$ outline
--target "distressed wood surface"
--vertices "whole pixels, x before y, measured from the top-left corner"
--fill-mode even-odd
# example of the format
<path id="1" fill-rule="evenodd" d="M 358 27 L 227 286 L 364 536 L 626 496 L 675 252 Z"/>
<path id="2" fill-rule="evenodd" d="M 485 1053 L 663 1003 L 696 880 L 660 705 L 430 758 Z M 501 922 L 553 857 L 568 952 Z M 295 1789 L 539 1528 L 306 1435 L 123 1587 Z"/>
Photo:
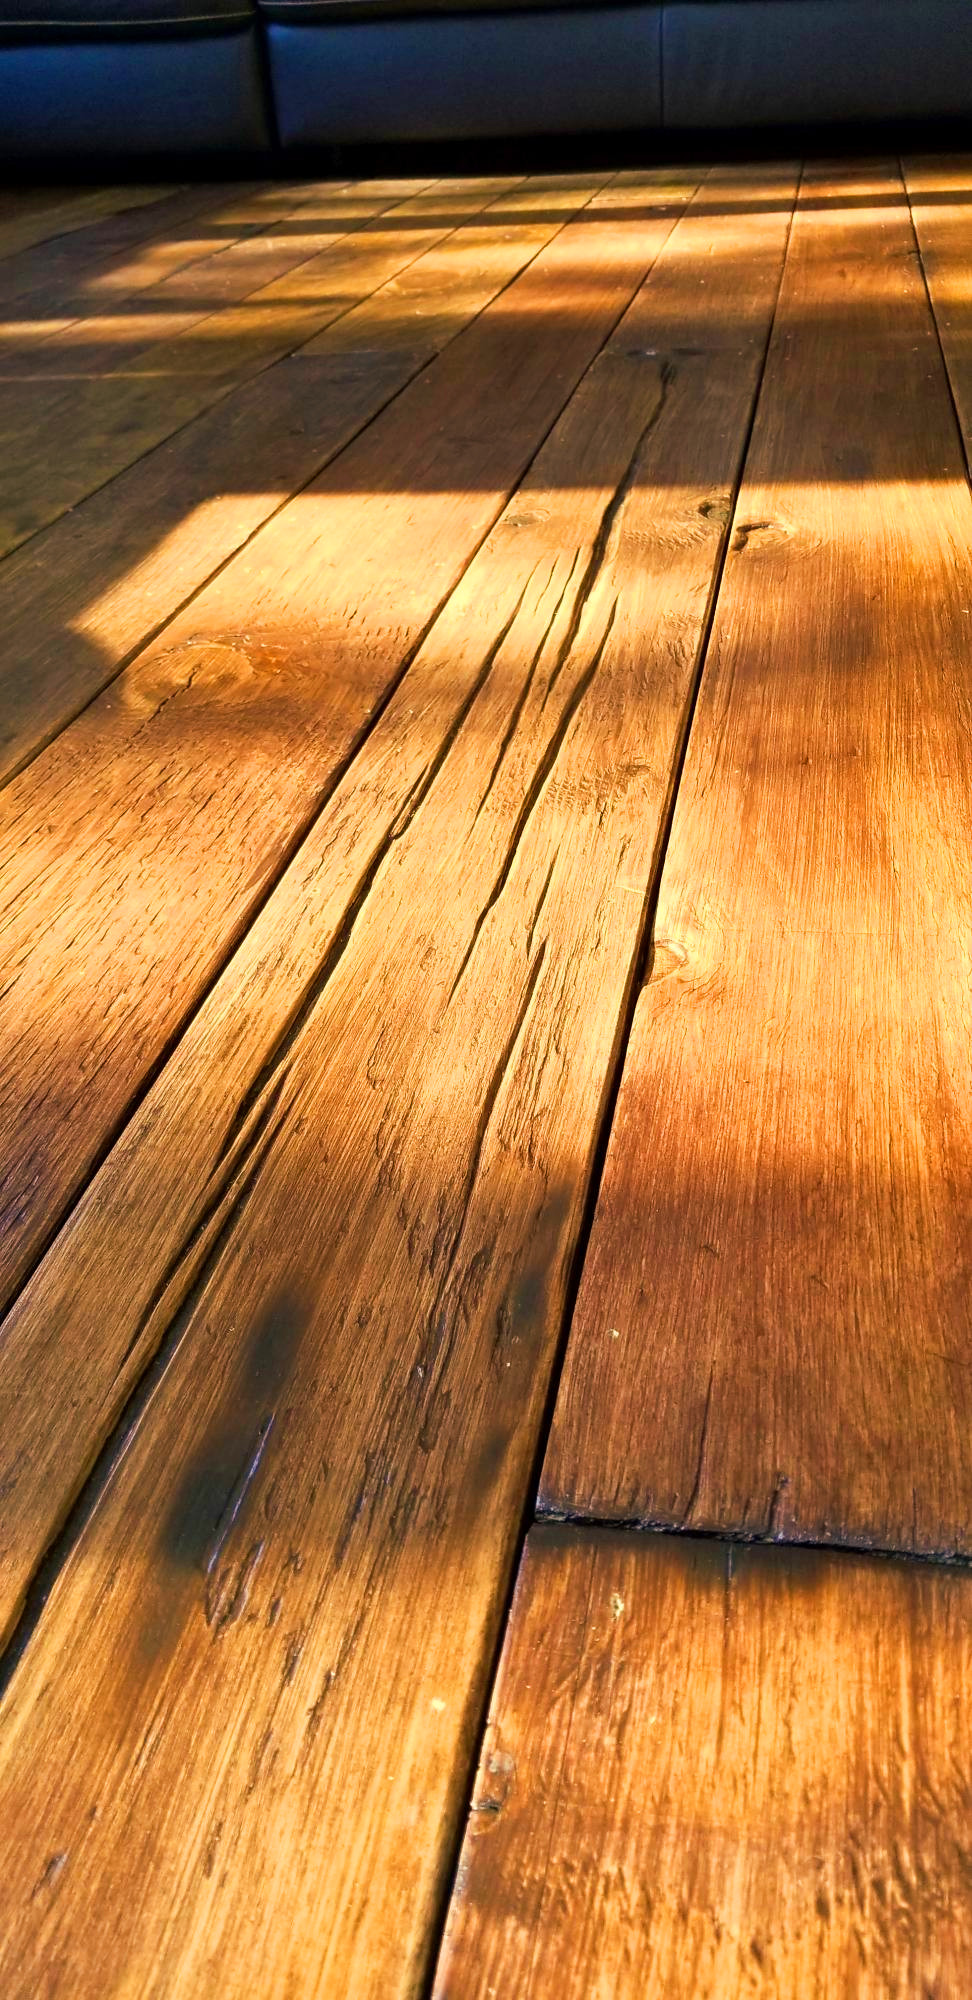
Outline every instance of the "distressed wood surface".
<path id="1" fill-rule="evenodd" d="M 64 185 L 49 184 L 32 186 L 22 183 L 17 188 L 0 188 L 0 221 L 28 219 L 49 209 L 62 209 L 74 196 L 72 190 Z"/>
<path id="2" fill-rule="evenodd" d="M 296 231 L 268 254 L 283 270 L 263 284 L 254 270 L 251 290 L 252 241 L 220 257 L 241 297 L 219 310 L 202 311 L 205 294 L 195 296 L 195 310 L 182 314 L 183 328 L 144 346 L 125 343 L 117 328 L 91 329 L 91 344 L 72 370 L 70 330 L 57 338 L 56 350 L 67 354 L 63 382 L 36 368 L 35 356 L 9 362 L 0 375 L 0 553 L 13 549 L 206 410 L 239 383 L 303 344 L 449 231 L 469 210 L 468 187 L 382 181 L 361 183 L 335 198 L 325 193 L 319 225 L 305 212 Z M 172 280 L 176 290 L 197 286 L 196 269 Z M 210 271 L 202 277 L 219 291 Z"/>
<path id="3" fill-rule="evenodd" d="M 58 245 L 50 260 L 42 251 L 0 266 L 0 367 L 7 368 L 14 359 L 49 348 L 56 354 L 63 334 L 80 322 L 99 318 L 126 303 L 133 311 L 153 288 L 161 289 L 199 260 L 208 262 L 247 235 L 267 229 L 316 192 L 319 184 L 274 186 L 253 182 L 185 189 L 157 204 L 150 217 L 126 212 L 114 227 L 126 223 L 128 231 L 117 243 L 112 261 L 107 263 L 103 252 L 93 263 L 79 254 L 91 237 Z M 75 268 L 67 257 L 69 251 L 75 252 Z"/>
<path id="4" fill-rule="evenodd" d="M 75 318 L 91 310 L 103 287 L 111 285 L 119 269 L 146 270 L 152 279 L 177 266 L 171 254 L 186 242 L 192 246 L 201 235 L 210 253 L 226 235 L 218 220 L 218 209 L 255 195 L 261 183 L 221 184 L 180 188 L 170 195 L 160 189 L 160 201 L 121 210 L 83 228 L 0 259 L 0 312 L 3 324 L 37 320 Z"/>
<path id="5" fill-rule="evenodd" d="M 322 801 L 325 810 L 282 886 L 294 906 L 286 951 L 281 957 L 279 921 L 274 904 L 247 939 L 232 975 L 237 999 L 227 1003 L 225 982 L 214 997 L 215 1019 L 223 1020 L 227 1005 L 233 1028 L 228 1067 L 217 1087 L 214 1065 L 222 1061 L 210 1042 L 202 1061 L 213 1083 L 212 1101 L 221 1103 L 229 1131 L 238 1105 L 263 1067 L 269 1049 L 284 1031 L 303 994 L 313 985 L 317 966 L 330 947 L 399 814 L 407 809 L 416 785 L 425 784 L 428 770 L 434 768 L 475 690 L 477 675 L 530 572 L 546 551 L 548 537 L 561 532 L 565 520 L 576 535 L 575 511 L 571 496 L 583 441 L 591 431 L 590 390 L 583 405 L 584 417 L 575 419 L 566 448 L 559 445 L 555 463 L 566 497 L 546 495 L 552 480 L 548 446 L 528 476 L 526 490 L 531 491 L 539 477 L 541 500 L 521 508 L 515 496 L 503 513 L 500 555 L 507 551 L 504 568 L 495 576 L 497 557 L 493 556 L 485 573 L 491 587 L 483 587 L 479 566 L 467 580 L 461 597 L 449 604 L 448 627 L 438 626 L 438 650 L 430 655 L 422 648 L 387 710 L 365 739 L 330 799 Z M 778 238 L 750 234 L 745 256 L 740 250 L 736 289 L 749 286 L 753 322 L 736 389 L 734 349 L 728 360 L 730 389 L 743 399 L 737 410 L 743 410 L 768 312 Z M 189 1185 L 182 1166 L 172 1185 L 178 1205 L 166 1224 L 165 1247 L 139 1312 L 168 1262 L 182 1263 L 180 1246 L 195 1235 L 199 1211 L 195 1205 L 199 1194 L 206 1209 L 212 1196 L 210 1180 L 216 1157 L 208 1148 L 214 1129 L 207 1114 L 199 1134 L 204 1138 L 205 1154 L 188 1203 Z M 650 309 L 654 326 L 664 326 L 672 317 L 673 307 L 691 282 L 675 236 L 669 243 L 668 255 L 653 273 L 640 318 Z M 120 1278 L 112 1294 L 123 1316 L 105 1348 L 105 1365 L 97 1371 L 99 1397 L 108 1388 L 112 1410 L 134 1377 L 131 1368 L 125 1369 L 125 1382 L 113 1382 L 120 1359 L 133 1340 L 133 1323 L 126 1317 L 135 1297 Z M 609 363 L 617 376 L 616 347 L 628 334 L 621 329 L 600 364 L 595 379 L 596 390 L 608 379 L 603 372 Z M 403 578 L 414 547 L 409 538 L 409 507 L 404 502 L 400 530 Z M 711 241 L 711 228 L 692 227 L 690 217 L 681 225 L 694 249 Z M 387 533 L 380 540 L 381 559 L 386 575 L 395 546 Z M 136 1336 L 135 1374 L 144 1363 L 146 1343 Z M 507 348 L 504 342 L 497 379 L 505 393 Z M 455 508 L 450 494 L 446 517 L 451 538 L 456 532 Z M 0 1349 L 11 1361 L 21 1342 L 5 1338 Z M 177 1051 L 165 1074 L 177 1080 L 183 1056 Z M 48 1537 L 54 1518 L 46 1503 L 42 1540 Z M 711 521 L 717 544 L 721 529 L 717 499 Z M 37 1316 L 28 1308 L 31 1323 L 38 1331 L 50 1303 Z M 642 357 L 656 380 L 657 358 L 650 352 Z M 24 1542 L 16 1559 L 22 1579 L 27 1556 Z M 466 440 L 464 404 L 459 403 L 460 439 Z M 112 1182 L 118 1194 L 124 1189 L 128 1169 Z M 10 1378 L 7 1393 L 14 1404 L 21 1396 Z M 118 881 L 125 881 L 126 856 L 120 853 Z M 62 1252 L 53 1252 L 45 1267 L 49 1276 Z M 99 1436 L 105 1432 L 105 1409 L 98 1410 Z M 76 1284 L 81 1266 L 71 1252 L 68 1260 L 74 1265 Z M 197 1084 L 189 1084 L 189 1100 L 198 1101 Z M 7 1545 L 13 1557 L 18 1539 L 16 1530 Z M 463 463 L 470 465 L 468 442 L 463 441 Z M 55 970 L 53 957 L 40 978 L 45 979 Z M 187 1115 L 185 1102 L 175 1114 L 179 1123 Z M 548 531 L 545 522 L 553 509 L 555 526 Z M 36 1366 L 36 1360 L 24 1359 L 27 1374 Z M 713 389 L 714 408 L 718 407 L 719 381 Z M 454 379 L 461 384 L 468 372 L 460 369 Z M 106 1182 L 99 1176 L 99 1205 Z M 91 869 L 83 870 L 85 885 L 90 885 Z M 627 404 L 622 414 L 625 424 L 631 423 Z M 19 1433 L 21 1448 L 26 1438 L 26 1425 Z M 144 1275 L 148 1267 L 140 1256 L 138 1265 Z M 28 1121 L 22 1117 L 16 1127 L 23 1131 Z M 582 489 L 578 506 L 587 508 Z M 379 449 L 378 460 L 384 464 L 387 455 Z M 593 245 L 585 254 L 596 261 Z M 177 1083 L 173 1103 L 182 1096 Z M 482 590 L 482 611 L 475 608 Z M 222 839 L 229 838 L 230 817 Z M 85 1340 L 85 1351 L 92 1355 L 91 1343 Z M 37 1546 L 36 1527 L 29 1536 Z M 718 349 L 722 332 L 713 336 Z M 37 928 L 43 937 L 46 919 Z M 529 555 L 538 536 L 541 544 Z M 14 1471 L 14 1451 L 8 1465 Z M 81 1313 L 90 1311 L 90 1298 Z M 60 1306 L 54 1312 L 61 1324 Z M 418 405 L 422 415 L 429 405 Z M 195 1062 L 190 1050 L 185 1060 Z"/>
<path id="6" fill-rule="evenodd" d="M 209 337 L 202 322 L 294 269 L 314 254 L 315 243 L 346 209 L 349 222 L 359 206 L 356 195 L 324 184 L 303 189 L 283 184 L 272 189 L 240 190 L 233 200 L 205 208 L 199 215 L 194 236 L 184 221 L 127 260 L 120 257 L 117 270 L 90 287 L 79 312 L 64 311 L 70 301 L 60 286 L 52 286 L 53 313 L 38 311 L 37 297 L 0 319 L 0 381 L 11 378 L 34 384 L 45 380 L 52 396 L 56 384 L 154 365 L 150 350 L 194 327 L 199 341 Z M 40 393 L 32 389 L 29 409 L 32 420 Z M 374 215 L 373 205 L 364 204 L 364 220 Z"/>
<path id="7" fill-rule="evenodd" d="M 58 237 L 86 229 L 99 220 L 160 203 L 176 190 L 160 185 L 132 185 L 74 191 L 60 190 L 60 198 L 52 190 L 53 199 L 45 200 L 40 189 L 23 204 L 19 199 L 0 214 L 0 257 L 6 258 Z"/>
<path id="8" fill-rule="evenodd" d="M 219 231 L 208 213 L 200 222 L 210 233 L 209 254 L 185 256 L 188 245 L 181 230 L 172 244 L 154 242 L 133 269 L 138 292 L 103 295 L 85 314 L 36 343 L 15 343 L 16 320 L 8 324 L 6 350 L 0 354 L 0 380 L 30 384 L 30 417 L 57 393 L 56 384 L 110 378 L 121 416 L 129 377 L 181 381 L 186 377 L 234 374 L 255 320 L 252 344 L 259 355 L 261 340 L 278 333 L 285 347 L 300 345 L 317 328 L 322 303 L 329 319 L 432 244 L 475 208 L 474 183 L 440 182 L 419 175 L 412 180 L 376 179 L 337 189 L 324 183 L 314 193 L 281 187 L 273 204 L 262 191 L 231 206 Z M 509 178 L 485 184 L 483 199 L 511 185 Z M 148 263 L 164 266 L 148 285 L 142 283 Z M 180 260 L 173 270 L 165 270 L 166 252 Z"/>
<path id="9" fill-rule="evenodd" d="M 972 1118 L 968 1091 L 972 977 L 967 831 L 972 821 L 972 502 L 900 183 L 853 172 L 834 185 L 810 176 L 793 241 L 660 890 L 650 979 L 640 995 L 542 1483 L 543 1511 L 943 1553 L 972 1548 L 969 1339 L 972 1286 Z"/>
<path id="10" fill-rule="evenodd" d="M 531 265 L 290 506 L 274 517 L 83 715 L 4 791 L 0 808 L 0 913 L 8 969 L 0 1013 L 0 1290 L 7 1295 L 38 1251 L 280 872 L 549 429 L 630 298 L 674 220 L 665 196 L 653 227 L 639 190 L 606 192 L 600 221 L 569 223 Z"/>
<path id="11" fill-rule="evenodd" d="M 972 1577 L 963 1569 L 791 1549 L 741 1548 L 700 1538 L 541 1527 L 529 1537 L 495 1689 L 435 1989 L 436 2000 L 480 2000 L 511 1993 L 523 2000 L 638 2000 L 875 2000 L 963 1993 L 972 1949 L 968 1830 L 972 1764 Z"/>
<path id="12" fill-rule="evenodd" d="M 905 161 L 904 172 L 919 249 L 964 438 L 967 460 L 972 463 L 972 293 L 969 274 L 970 244 L 972 240 L 972 157 Z"/>
<path id="13" fill-rule="evenodd" d="M 545 220 L 537 218 L 538 192 L 532 182 L 498 195 L 496 182 L 468 184 L 465 226 L 457 190 L 445 188 L 438 221 L 455 225 L 428 250 L 342 315 L 295 356 L 286 357 L 231 395 L 13 555 L 0 566 L 0 781 L 12 776 L 37 754 L 290 495 L 303 486 L 526 265 L 601 184 L 566 180 L 544 192 Z M 399 218 L 400 235 L 410 230 L 407 209 Z"/>
<path id="14" fill-rule="evenodd" d="M 564 1293 L 653 863 L 783 257 L 786 182 L 768 215 L 686 218 L 416 654 L 409 672 L 265 910 L 5 1328 L 0 1357 L 56 1422 L 41 1376 L 53 1365 L 52 1327 L 77 1358 L 63 1451 L 165 1334 L 164 1358 L 54 1576 L 0 1722 L 0 1839 L 11 1939 L 1 1978 L 14 1995 L 45 1974 L 49 1993 L 92 1991 L 91 1922 L 98 1911 L 98 1982 L 163 1993 L 414 1993 L 420 1990 L 562 1315 Z M 543 347 L 571 324 L 573 292 L 600 299 L 598 228 L 584 222 L 544 274 Z M 6 1497 L 4 1531 L 51 1500 L 37 1460 Z M 129 1264 L 124 1212 L 141 1206 L 140 1259 Z M 722 281 L 699 309 L 699 259 Z M 507 381 L 507 404 L 527 368 L 529 349 Z M 531 291 L 509 329 L 532 325 Z"/>

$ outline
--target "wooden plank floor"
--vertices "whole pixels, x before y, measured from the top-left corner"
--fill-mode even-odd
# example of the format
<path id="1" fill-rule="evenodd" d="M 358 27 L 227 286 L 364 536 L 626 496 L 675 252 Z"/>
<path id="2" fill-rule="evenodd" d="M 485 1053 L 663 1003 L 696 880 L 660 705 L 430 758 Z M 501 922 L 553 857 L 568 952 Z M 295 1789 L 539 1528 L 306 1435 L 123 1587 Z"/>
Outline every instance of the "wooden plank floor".
<path id="1" fill-rule="evenodd" d="M 857 176 L 868 203 L 842 210 L 825 175 L 805 180 L 658 901 L 651 975 L 640 996 L 542 1489 L 546 1511 L 928 1552 L 972 1554 L 969 1337 L 972 1284 L 972 929 L 968 853 L 972 808 L 972 518 L 965 460 L 900 178 Z"/>
<path id="2" fill-rule="evenodd" d="M 39 191 L 0 203 L 0 1587 L 0 1990 L 12 2000 L 275 1995 L 934 1995 L 959 1993 L 972 1950 L 968 1617 L 972 1076 L 970 977 L 972 168 L 956 158 L 395 181 Z"/>
<path id="3" fill-rule="evenodd" d="M 538 1527 L 529 1541 L 472 1797 L 472 1809 L 435 1990 L 436 1996 L 563 1996 L 563 2000 L 639 2000 L 643 1994 L 734 2000 L 757 1993 L 798 2000 L 808 1996 L 961 1995 L 967 1988 L 972 1915 L 968 1838 L 972 1767 L 972 1575 L 946 1566 L 600 1529 Z"/>

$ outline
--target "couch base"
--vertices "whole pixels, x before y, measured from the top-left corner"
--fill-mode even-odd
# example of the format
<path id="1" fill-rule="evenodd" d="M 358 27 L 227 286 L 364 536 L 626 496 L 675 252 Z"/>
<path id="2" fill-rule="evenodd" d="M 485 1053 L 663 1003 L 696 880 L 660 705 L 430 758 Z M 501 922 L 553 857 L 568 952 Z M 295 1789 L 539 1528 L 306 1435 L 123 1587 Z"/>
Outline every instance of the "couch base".
<path id="1" fill-rule="evenodd" d="M 337 22 L 266 22 L 267 56 L 256 30 L 150 37 L 3 42 L 0 48 L 0 156 L 243 154 L 270 144 L 263 71 L 268 60 L 281 139 L 287 148 L 588 133 L 681 131 L 965 118 L 972 112 L 972 0 L 672 0 L 665 5 L 634 5 Z"/>
<path id="2" fill-rule="evenodd" d="M 177 37 L 19 43 L 0 47 L 0 155 L 37 157 L 78 154 L 131 156 L 262 148 L 269 142 L 256 30 Z"/>
<path id="3" fill-rule="evenodd" d="M 965 115 L 972 111 L 972 5 L 969 0 L 687 0 L 664 8 L 662 48 L 665 127 L 696 128 L 842 122 Z"/>
<path id="4" fill-rule="evenodd" d="M 433 16 L 362 23 L 292 26 L 272 21 L 268 25 L 269 57 L 280 137 L 285 146 L 383 141 L 501 138 L 517 135 L 658 128 L 661 114 L 659 59 L 661 9 L 652 5 L 470 15 L 465 18 Z"/>

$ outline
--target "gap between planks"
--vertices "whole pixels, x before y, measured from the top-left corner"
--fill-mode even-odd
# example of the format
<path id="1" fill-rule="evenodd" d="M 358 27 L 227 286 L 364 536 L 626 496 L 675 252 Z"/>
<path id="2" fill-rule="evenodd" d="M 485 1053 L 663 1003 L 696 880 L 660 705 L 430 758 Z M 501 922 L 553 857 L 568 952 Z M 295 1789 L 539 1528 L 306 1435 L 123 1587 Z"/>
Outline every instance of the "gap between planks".
<path id="1" fill-rule="evenodd" d="M 435 185 L 376 181 L 321 197 L 323 227 L 312 230 L 306 242 L 270 249 L 270 265 L 278 274 L 249 289 L 250 264 L 259 241 L 253 237 L 219 251 L 187 275 L 173 274 L 165 284 L 176 291 L 216 277 L 243 294 L 215 312 L 184 314 L 184 328 L 118 358 L 116 338 L 106 332 L 95 369 L 61 388 L 41 373 L 35 383 L 8 379 L 17 359 L 0 366 L 0 435 L 9 439 L 5 473 L 0 471 L 0 549 L 6 556 L 107 484 L 154 447 L 179 432 L 242 382 L 308 343 L 378 283 L 409 263 L 408 246 L 395 238 L 393 212 L 408 199 L 416 216 L 436 193 Z M 70 350 L 77 335 L 70 326 L 51 343 L 52 360 Z M 469 210 L 468 183 L 450 191 L 460 217 Z M 293 296 L 294 281 L 307 289 L 308 296 Z M 313 223 L 313 204 L 304 204 L 303 217 Z M 384 266 L 372 271 L 383 249 Z"/>
<path id="2" fill-rule="evenodd" d="M 961 1992 L 972 1941 L 972 1900 L 963 1838 L 970 1787 L 970 1575 L 925 1563 L 780 1548 L 735 1548 L 703 1537 L 618 1533 L 602 1525 L 591 1531 L 542 1527 L 531 1533 L 519 1575 L 434 1988 L 434 2000 L 515 1993 L 525 1999 L 695 2000 L 702 1993 L 737 2000 L 757 1989 L 786 2000 Z"/>
<path id="3" fill-rule="evenodd" d="M 622 189 L 594 194 L 596 227 L 569 224 L 498 294 L 497 310 L 477 319 L 303 496 L 297 509 L 278 515 L 106 693 L 5 793 L 2 873 L 7 954 L 13 977 L 0 1001 L 10 1023 L 0 1114 L 20 1136 L 6 1148 L 0 1199 L 6 1222 L 0 1281 L 9 1292 L 59 1220 L 56 1210 L 102 1153 L 278 877 L 363 740 L 422 639 L 637 285 L 651 252 L 645 219 Z M 534 330 L 554 283 L 575 284 L 579 262 L 585 277 L 575 312 L 562 312 L 540 348 Z M 416 434 L 425 438 L 426 502 L 413 493 Z M 664 194 L 655 226 L 660 244 L 674 223 Z M 250 754 L 241 762 L 231 747 L 242 731 Z M 86 938 L 81 982 L 73 938 Z"/>
<path id="4" fill-rule="evenodd" d="M 746 180 L 724 177 L 743 197 L 729 223 L 691 210 L 430 632 L 360 757 L 9 1321 L 3 1356 L 25 1361 L 32 1323 L 71 1336 L 53 1296 L 71 1268 L 70 1310 L 82 1316 L 90 1273 L 109 1373 L 136 1333 L 135 1372 L 185 1304 L 168 1365 L 87 1526 L 65 1561 L 5 1703 L 1 1768 L 20 1977 L 42 1948 L 76 1995 L 84 1990 L 81 1899 L 114 1911 L 105 1949 L 148 1953 L 166 1992 L 190 1991 L 204 1964 L 227 1995 L 279 1977 L 310 1995 L 351 1982 L 406 1993 L 420 1982 L 529 1476 L 615 1036 L 641 937 L 645 895 L 778 285 L 792 184 L 776 178 L 777 204 L 745 213 Z M 125 1259 L 135 1250 L 118 1202 L 140 1216 L 139 1260 L 106 1298 L 95 1236 Z M 150 1886 L 176 1850 L 181 1888 L 168 1903 L 164 1947 Z M 698 260 L 718 242 L 721 264 L 710 316 L 699 312 Z M 205 1799 L 185 1785 L 187 1728 Z M 94 1735 L 110 1715 L 111 1784 Z M 68 1714 L 79 1751 L 65 1760 L 57 1736 Z M 135 1325 L 105 1324 L 124 1299 Z M 164 1219 L 160 1167 L 177 1202 Z M 321 1898 L 333 1914 L 331 1936 L 320 1939 Z M 49 1880 L 49 1852 L 74 1857 Z M 162 1127 L 179 1130 L 179 1167 Z M 43 1791 L 44 1833 L 31 1823 Z M 33 1764 L 30 1797 L 16 1774 Z M 326 1824 L 308 1798 L 331 1802 Z"/>
<path id="5" fill-rule="evenodd" d="M 163 186 L 141 187 L 134 185 L 127 188 L 111 188 L 71 194 L 64 190 L 65 200 L 46 202 L 38 191 L 22 213 L 20 196 L 15 197 L 18 214 L 0 213 L 0 260 L 5 260 L 54 238 L 67 236 L 87 229 L 104 217 L 162 204 L 168 196 L 182 191 Z"/>
<path id="6" fill-rule="evenodd" d="M 403 266 L 379 235 L 373 269 L 357 273 L 363 294 L 294 355 L 284 355 L 250 384 L 244 384 L 0 564 L 0 616 L 3 722 L 0 734 L 0 782 L 18 774 L 194 597 L 270 518 L 291 500 L 504 288 L 599 186 L 599 180 L 556 190 L 564 215 L 539 228 L 518 218 L 534 198 L 529 184 L 502 194 L 484 187 L 463 206 L 461 192 L 439 198 L 455 202 L 454 229 L 446 227 L 410 262 L 402 241 Z M 480 200 L 488 218 L 481 228 L 459 232 L 463 219 L 478 218 Z"/>
<path id="7" fill-rule="evenodd" d="M 936 1555 L 969 1554 L 967 1334 L 970 1130 L 963 1092 L 968 1063 L 970 958 L 962 835 L 972 810 L 972 728 L 965 673 L 972 619 L 972 525 L 966 467 L 899 178 L 861 171 L 844 181 L 871 203 L 815 202 L 827 177 L 816 169 L 801 200 L 660 893 L 652 973 L 638 1003 L 541 1489 L 541 1511 Z M 951 339 L 969 322 L 954 294 Z M 915 212 L 921 239 L 934 204 Z"/>

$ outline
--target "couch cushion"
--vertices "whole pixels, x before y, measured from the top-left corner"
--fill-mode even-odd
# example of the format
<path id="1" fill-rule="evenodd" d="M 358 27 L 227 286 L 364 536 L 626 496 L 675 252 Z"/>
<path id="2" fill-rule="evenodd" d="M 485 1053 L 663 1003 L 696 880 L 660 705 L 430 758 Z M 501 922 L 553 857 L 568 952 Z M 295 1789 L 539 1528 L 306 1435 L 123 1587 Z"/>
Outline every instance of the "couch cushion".
<path id="1" fill-rule="evenodd" d="M 403 17 L 425 17 L 438 14 L 457 16 L 476 14 L 504 15 L 515 12 L 616 11 L 619 7 L 644 5 L 644 0 L 256 0 L 259 11 L 274 19 L 303 24 L 313 21 L 345 21 Z M 767 0 L 767 4 L 805 5 L 807 0 Z M 699 4 L 725 5 L 725 0 L 699 0 Z M 909 4 L 919 5 L 921 0 L 909 0 Z"/>
<path id="2" fill-rule="evenodd" d="M 138 35 L 118 33 L 106 40 L 70 31 L 71 39 L 26 40 L 0 50 L 0 158 L 60 160 L 86 154 L 157 158 L 179 151 L 219 155 L 229 149 L 250 152 L 268 147 L 257 31 L 252 27 L 242 32 Z"/>
<path id="3" fill-rule="evenodd" d="M 660 126 L 659 7 L 642 0 L 629 6 L 482 8 L 465 17 L 452 10 L 425 17 L 337 21 L 325 27 L 301 13 L 268 21 L 267 42 L 279 132 L 284 145 L 454 139 L 632 129 L 648 131 Z"/>
<path id="4" fill-rule="evenodd" d="M 581 13 L 614 12 L 629 5 L 633 9 L 644 6 L 646 0 L 257 0 L 259 11 L 267 17 L 299 26 L 318 21 L 343 22 L 443 15 L 458 17 L 474 14 L 500 16 L 515 13 L 558 12 L 571 11 Z"/>
<path id="5" fill-rule="evenodd" d="M 967 115 L 972 109 L 972 0 L 785 0 L 673 0 L 664 8 L 662 56 L 665 124 L 682 128 L 799 122 L 855 122 L 863 120 Z"/>
<path id="6" fill-rule="evenodd" d="M 176 34 L 181 37 L 220 28 L 231 29 L 251 23 L 255 14 L 250 0 L 0 0 L 0 38 L 3 42 L 65 40 L 138 35 Z M 119 104 L 119 117 L 124 117 L 124 107 Z"/>

